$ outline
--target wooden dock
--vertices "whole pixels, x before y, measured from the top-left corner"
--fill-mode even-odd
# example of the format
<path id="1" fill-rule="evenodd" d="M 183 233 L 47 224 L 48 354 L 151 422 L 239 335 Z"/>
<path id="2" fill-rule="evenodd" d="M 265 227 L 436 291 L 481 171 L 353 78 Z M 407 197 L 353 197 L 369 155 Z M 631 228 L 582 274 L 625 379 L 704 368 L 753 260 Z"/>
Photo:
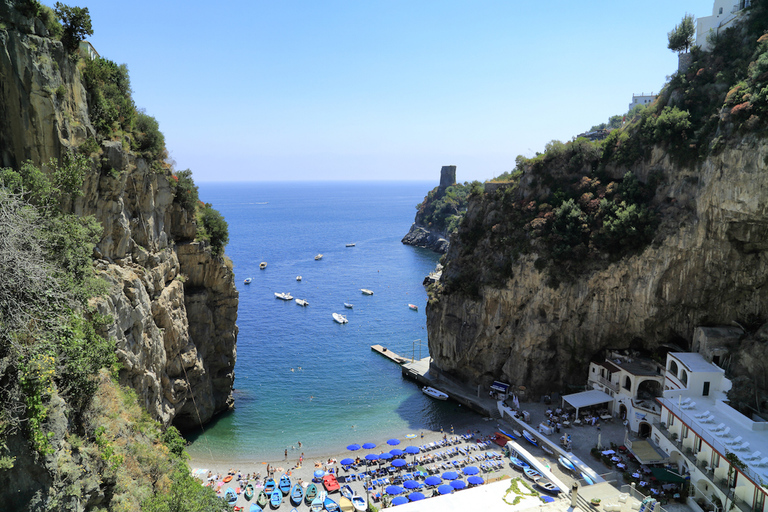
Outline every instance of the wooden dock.
<path id="1" fill-rule="evenodd" d="M 371 350 L 387 358 L 396 363 L 401 365 L 405 363 L 410 362 L 410 359 L 403 357 L 380 345 L 376 344 L 371 346 Z"/>

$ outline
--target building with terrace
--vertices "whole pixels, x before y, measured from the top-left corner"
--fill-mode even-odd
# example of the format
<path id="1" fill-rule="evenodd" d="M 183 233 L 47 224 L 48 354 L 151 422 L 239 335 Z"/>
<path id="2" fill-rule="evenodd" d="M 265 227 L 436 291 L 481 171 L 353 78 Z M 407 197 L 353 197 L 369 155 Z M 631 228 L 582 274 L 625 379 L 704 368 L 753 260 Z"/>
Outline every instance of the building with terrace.
<path id="1" fill-rule="evenodd" d="M 748 417 L 730 406 L 726 394 L 732 385 L 723 370 L 697 353 L 671 353 L 667 355 L 666 372 L 663 395 L 658 401 L 661 407 L 661 420 L 654 424 L 650 440 L 668 456 L 664 461 L 675 466 L 682 475 L 689 475 L 691 494 L 694 501 L 707 502 L 720 511 L 739 510 L 761 512 L 765 507 L 768 479 L 768 422 L 756 415 Z"/>

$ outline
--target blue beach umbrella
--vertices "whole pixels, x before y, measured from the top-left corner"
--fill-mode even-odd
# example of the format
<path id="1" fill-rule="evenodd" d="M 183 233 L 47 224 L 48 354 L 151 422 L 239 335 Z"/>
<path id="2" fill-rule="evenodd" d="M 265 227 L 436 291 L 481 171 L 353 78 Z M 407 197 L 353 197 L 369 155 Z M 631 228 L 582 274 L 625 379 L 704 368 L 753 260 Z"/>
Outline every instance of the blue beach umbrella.
<path id="1" fill-rule="evenodd" d="M 421 485 L 418 481 L 414 480 L 408 480 L 403 483 L 403 487 L 407 489 L 417 489 L 421 487 Z"/>
<path id="2" fill-rule="evenodd" d="M 425 499 L 425 495 L 420 492 L 414 492 L 407 496 L 410 501 L 418 501 L 424 499 Z"/>
<path id="3" fill-rule="evenodd" d="M 384 452 L 379 455 L 379 459 L 382 459 L 387 460 L 393 458 L 393 456 L 391 453 L 387 452 Z"/>
<path id="4" fill-rule="evenodd" d="M 387 494 L 392 495 L 396 495 L 404 493 L 404 489 L 398 485 L 390 485 L 385 488 L 386 495 Z"/>
<path id="5" fill-rule="evenodd" d="M 467 480 L 469 484 L 474 485 L 482 485 L 484 482 L 483 478 L 479 476 L 475 475 L 476 476 L 469 476 Z"/>
<path id="6" fill-rule="evenodd" d="M 322 470 L 315 470 L 314 473 L 314 477 L 318 479 L 322 478 L 324 476 L 325 472 Z"/>
<path id="7" fill-rule="evenodd" d="M 458 474 L 454 471 L 449 471 L 442 474 L 442 478 L 446 480 L 454 480 L 458 478 Z"/>
<path id="8" fill-rule="evenodd" d="M 394 467 L 402 467 L 406 465 L 406 461 L 402 459 L 396 459 L 390 464 Z"/>
<path id="9" fill-rule="evenodd" d="M 463 489 L 467 487 L 467 483 L 462 480 L 455 480 L 450 482 L 450 486 L 457 490 Z"/>
<path id="10" fill-rule="evenodd" d="M 363 449 L 372 449 L 376 447 L 377 446 L 373 443 L 364 443 L 362 446 Z"/>
<path id="11" fill-rule="evenodd" d="M 413 455 L 420 453 L 420 448 L 419 448 L 415 446 L 407 446 L 404 451 L 409 454 L 415 454 Z"/>
<path id="12" fill-rule="evenodd" d="M 393 456 L 398 457 L 404 455 L 405 452 L 403 450 L 397 449 L 393 449 L 389 451 Z"/>
<path id="13" fill-rule="evenodd" d="M 442 495 L 453 493 L 454 489 L 451 485 L 445 484 L 438 486 L 438 493 Z"/>
<path id="14" fill-rule="evenodd" d="M 476 475 L 479 473 L 479 469 L 477 467 L 473 466 L 468 466 L 464 468 L 463 468 L 462 472 L 466 475 Z"/>
<path id="15" fill-rule="evenodd" d="M 369 454 L 365 456 L 366 461 L 367 460 L 372 461 L 378 460 L 379 456 L 375 454 Z"/>
<path id="16" fill-rule="evenodd" d="M 430 486 L 438 485 L 442 482 L 442 478 L 439 476 L 435 475 L 431 475 L 425 479 L 425 484 L 426 484 Z"/>
<path id="17" fill-rule="evenodd" d="M 340 463 L 343 465 L 347 465 L 354 464 L 355 460 L 350 458 L 345 458 L 340 461 Z"/>
<path id="18" fill-rule="evenodd" d="M 389 439 L 387 442 L 387 444 L 394 446 L 401 444 L 399 443 L 401 442 L 397 439 Z"/>
<path id="19" fill-rule="evenodd" d="M 351 451 L 355 451 L 360 449 L 362 447 L 358 444 L 352 444 L 348 446 L 347 445 L 347 450 Z"/>
<path id="20" fill-rule="evenodd" d="M 409 499 L 404 496 L 398 496 L 393 499 L 391 503 L 395 506 L 400 505 L 407 503 L 408 503 Z"/>

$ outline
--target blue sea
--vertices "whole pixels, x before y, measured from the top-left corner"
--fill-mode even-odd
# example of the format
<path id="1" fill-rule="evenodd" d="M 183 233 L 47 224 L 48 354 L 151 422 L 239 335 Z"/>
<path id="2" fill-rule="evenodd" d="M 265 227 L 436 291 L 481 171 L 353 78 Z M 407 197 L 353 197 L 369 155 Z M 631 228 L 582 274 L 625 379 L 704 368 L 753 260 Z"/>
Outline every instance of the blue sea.
<path id="1" fill-rule="evenodd" d="M 412 225 L 417 205 L 437 183 L 423 182 L 356 182 L 270 183 L 201 183 L 200 198 L 221 212 L 230 227 L 226 255 L 233 260 L 237 286 L 240 292 L 234 410 L 218 417 L 200 433 L 190 435 L 189 451 L 195 459 L 227 460 L 249 462 L 282 460 L 287 448 L 291 458 L 298 458 L 300 440 L 306 457 L 341 453 L 348 444 L 370 442 L 381 444 L 393 436 L 401 439 L 425 429 L 460 428 L 478 419 L 476 415 L 451 402 L 437 402 L 422 394 L 417 384 L 402 377 L 400 367 L 369 349 L 378 343 L 401 355 L 416 358 L 428 356 L 425 309 L 427 296 L 421 282 L 434 268 L 440 256 L 430 251 L 403 245 L 400 241 Z M 274 298 L 276 292 L 287 292 L 310 303 L 306 308 Z M 345 314 L 350 322 L 341 326 L 331 319 L 334 312 Z M 361 287 L 375 291 L 371 297 L 361 294 Z M 408 308 L 408 303 L 418 304 L 418 312 Z M 269 263 L 265 270 L 258 269 L 261 261 Z M 353 303 L 354 309 L 345 309 L 344 302 Z M 248 276 L 253 280 L 249 286 L 242 283 Z"/>

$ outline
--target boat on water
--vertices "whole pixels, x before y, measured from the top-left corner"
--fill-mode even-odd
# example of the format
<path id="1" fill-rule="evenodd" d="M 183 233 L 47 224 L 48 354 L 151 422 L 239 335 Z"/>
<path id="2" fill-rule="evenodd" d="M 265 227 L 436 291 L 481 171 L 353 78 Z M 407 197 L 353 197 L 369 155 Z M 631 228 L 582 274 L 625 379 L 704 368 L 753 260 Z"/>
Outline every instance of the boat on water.
<path id="1" fill-rule="evenodd" d="M 303 499 L 304 495 L 304 488 L 298 483 L 293 485 L 291 489 L 290 496 L 290 500 L 293 505 L 296 506 L 300 505 Z"/>
<path id="2" fill-rule="evenodd" d="M 534 483 L 534 486 L 539 488 L 542 491 L 551 495 L 558 495 L 561 491 L 559 487 L 558 487 L 549 480 L 543 477 L 537 478 Z"/>
<path id="3" fill-rule="evenodd" d="M 336 477 L 332 474 L 326 474 L 322 479 L 324 488 L 328 493 L 332 493 L 340 490 L 340 486 Z"/>
<path id="4" fill-rule="evenodd" d="M 323 258 L 323 254 L 318 254 L 313 258 L 316 260 L 321 260 Z"/>
<path id="5" fill-rule="evenodd" d="M 283 474 L 280 479 L 278 486 L 279 489 L 284 496 L 288 495 L 290 491 L 291 487 L 291 480 L 287 475 Z"/>
<path id="6" fill-rule="evenodd" d="M 341 511 L 342 512 L 354 512 L 354 507 L 351 500 L 349 498 L 342 496 L 340 499 L 339 503 L 339 507 Z"/>
<path id="7" fill-rule="evenodd" d="M 340 509 L 338 504 L 332 499 L 328 496 L 326 495 L 323 505 L 326 511 L 329 512 L 339 512 Z"/>
<path id="8" fill-rule="evenodd" d="M 263 270 L 264 268 L 265 270 L 267 266 L 267 262 L 262 262 L 259 264 L 259 268 Z"/>
<path id="9" fill-rule="evenodd" d="M 266 479 L 264 486 L 264 491 L 267 495 L 269 497 L 274 490 L 275 490 L 277 485 L 275 481 L 272 477 L 270 477 Z"/>
<path id="10" fill-rule="evenodd" d="M 349 303 L 344 303 L 344 307 L 348 309 L 352 309 L 354 307 L 353 304 Z"/>
<path id="11" fill-rule="evenodd" d="M 300 282 L 301 280 L 302 282 L 302 275 L 301 277 L 300 275 L 296 277 L 296 281 Z"/>
<path id="12" fill-rule="evenodd" d="M 318 491 L 317 487 L 314 483 L 310 483 L 307 487 L 304 493 L 304 500 L 307 505 L 311 505 L 313 500 L 317 497 Z"/>
<path id="13" fill-rule="evenodd" d="M 233 505 L 237 502 L 238 496 L 234 489 L 230 487 L 226 489 L 225 494 L 225 499 L 229 505 Z"/>
<path id="14" fill-rule="evenodd" d="M 356 244 L 354 243 L 348 243 L 347 242 L 346 247 L 355 247 Z"/>
<path id="15" fill-rule="evenodd" d="M 293 300 L 293 296 L 288 292 L 282 293 L 275 292 L 275 297 L 282 300 L 286 301 L 290 301 Z"/>
<path id="16" fill-rule="evenodd" d="M 539 445 L 535 437 L 528 430 L 524 430 L 523 433 L 523 437 L 529 442 L 535 446 L 539 446 Z"/>
<path id="17" fill-rule="evenodd" d="M 578 472 L 577 471 L 575 466 L 571 460 L 564 456 L 559 456 L 558 461 L 559 465 L 565 469 L 574 473 Z"/>
<path id="18" fill-rule="evenodd" d="M 296 298 L 295 301 L 297 305 L 304 306 L 302 307 L 308 306 L 308 302 L 307 301 L 302 299 Z"/>
<path id="19" fill-rule="evenodd" d="M 428 386 L 422 387 L 422 392 L 427 395 L 438 400 L 447 400 L 448 396 L 447 394 L 434 388 Z"/>
<path id="20" fill-rule="evenodd" d="M 516 469 L 520 471 L 524 471 L 525 468 L 529 468 L 531 466 L 524 461 L 516 457 L 512 456 L 510 456 L 510 462 L 515 468 Z"/>
<path id="21" fill-rule="evenodd" d="M 254 484 L 248 483 L 245 488 L 244 492 L 244 496 L 247 501 L 251 501 L 254 496 L 255 492 L 255 489 L 253 485 Z"/>
<path id="22" fill-rule="evenodd" d="M 354 494 L 353 490 L 351 488 L 348 484 L 346 484 L 341 487 L 340 491 L 343 496 L 351 500 L 351 499 Z"/>
<path id="23" fill-rule="evenodd" d="M 418 311 L 418 306 L 413 304 L 408 304 L 408 306 L 411 310 Z"/>
<path id="24" fill-rule="evenodd" d="M 328 494 L 324 491 L 319 491 L 315 497 L 312 501 L 310 505 L 310 510 L 313 512 L 320 512 L 323 510 L 324 502 Z"/>
<path id="25" fill-rule="evenodd" d="M 283 496 L 280 490 L 276 489 L 271 493 L 270 498 L 270 506 L 276 509 L 281 506 L 283 500 Z"/>
<path id="26" fill-rule="evenodd" d="M 524 475 L 535 482 L 538 479 L 542 477 L 541 473 L 540 473 L 536 470 L 530 467 L 523 469 L 523 471 Z"/>
<path id="27" fill-rule="evenodd" d="M 245 285 L 249 285 L 252 281 L 252 278 L 249 277 L 249 278 L 244 279 L 244 283 Z"/>
<path id="28" fill-rule="evenodd" d="M 367 506 L 364 498 L 356 494 L 354 494 L 351 500 L 354 507 L 356 511 L 363 512 L 367 511 Z"/>
<path id="29" fill-rule="evenodd" d="M 374 292 L 372 290 L 366 289 L 361 289 L 361 292 L 366 295 L 373 295 Z"/>
<path id="30" fill-rule="evenodd" d="M 258 495 L 256 501 L 256 502 L 262 509 L 268 505 L 269 501 L 269 495 L 263 490 L 261 490 Z"/>
<path id="31" fill-rule="evenodd" d="M 344 324 L 348 323 L 347 317 L 338 313 L 333 313 L 332 316 L 334 320 L 335 321 L 340 324 Z"/>

